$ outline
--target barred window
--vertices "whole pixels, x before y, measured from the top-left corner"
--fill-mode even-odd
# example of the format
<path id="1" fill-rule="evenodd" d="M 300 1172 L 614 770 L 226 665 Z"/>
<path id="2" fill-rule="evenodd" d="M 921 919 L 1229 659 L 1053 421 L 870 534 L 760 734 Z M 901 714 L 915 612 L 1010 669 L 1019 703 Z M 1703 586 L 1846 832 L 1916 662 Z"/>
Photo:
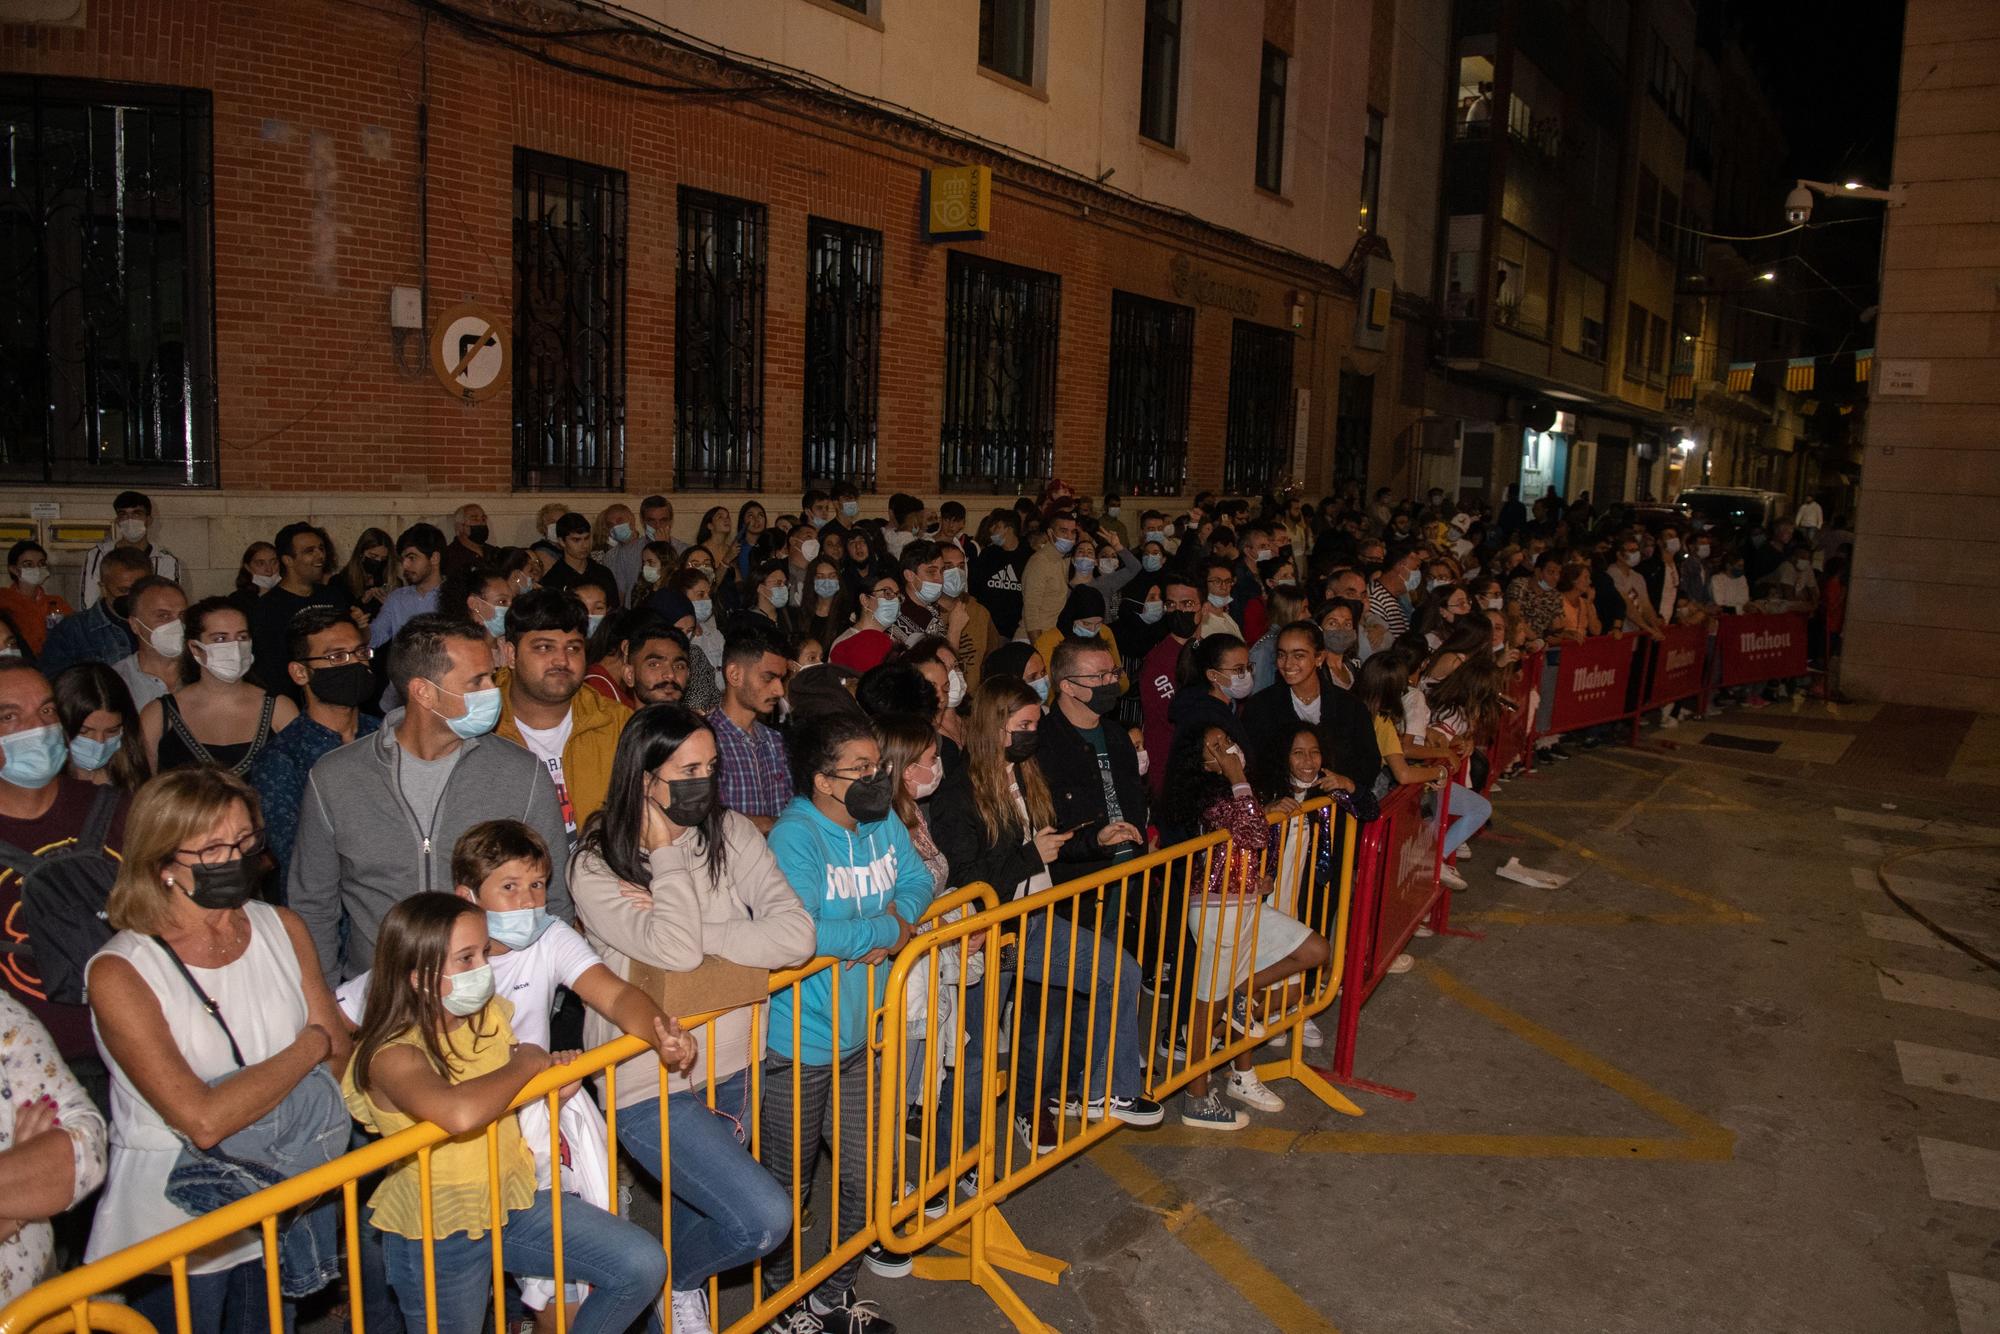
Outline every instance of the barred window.
<path id="1" fill-rule="evenodd" d="M 676 302 L 676 488 L 761 491 L 762 487 L 764 311 L 767 210 L 763 205 L 683 187 L 679 190 L 680 258 Z"/>
<path id="2" fill-rule="evenodd" d="M 1289 449 L 1293 364 L 1293 336 L 1287 331 L 1237 319 L 1233 329 L 1223 487 L 1230 493 L 1255 495 L 1267 490 L 1285 471 Z"/>
<path id="3" fill-rule="evenodd" d="M 879 345 L 882 275 L 882 233 L 814 218 L 808 222 L 807 292 L 805 342 L 803 473 L 805 481 L 850 481 L 861 491 L 873 491 L 876 479 Z"/>
<path id="4" fill-rule="evenodd" d="M 621 171 L 516 147 L 514 158 L 515 353 L 513 394 L 515 485 L 525 488 L 623 489 L 625 474 L 626 175 Z"/>
<path id="5" fill-rule="evenodd" d="M 1110 363 L 1105 442 L 1104 488 L 1123 495 L 1179 495 L 1185 483 L 1188 448 L 1188 419 L 1193 356 L 1194 309 L 1115 291 L 1112 300 Z"/>
<path id="6" fill-rule="evenodd" d="M 945 387 L 942 421 L 940 487 L 1011 494 L 1040 487 L 1053 473 L 1057 361 L 1060 324 L 1060 280 L 1055 274 L 988 261 L 953 250 L 948 257 Z"/>
<path id="7" fill-rule="evenodd" d="M 0 478 L 10 482 L 206 486 L 216 482 L 212 241 L 211 104 L 208 92 L 35 78 L 0 79 L 0 272 Z"/>

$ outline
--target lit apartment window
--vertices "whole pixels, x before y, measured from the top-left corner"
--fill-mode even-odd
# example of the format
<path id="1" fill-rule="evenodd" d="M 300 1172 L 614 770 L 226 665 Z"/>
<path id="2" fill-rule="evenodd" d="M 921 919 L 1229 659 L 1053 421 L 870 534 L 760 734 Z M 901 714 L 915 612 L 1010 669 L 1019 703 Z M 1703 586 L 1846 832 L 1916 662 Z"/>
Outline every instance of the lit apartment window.
<path id="1" fill-rule="evenodd" d="M 942 414 L 940 484 L 943 489 L 987 491 L 1014 496 L 1044 482 L 1053 472 L 1061 279 L 1050 273 L 998 263 L 954 251 L 948 256 L 944 398 Z"/>
<path id="2" fill-rule="evenodd" d="M 1363 151 L 1358 230 L 1364 234 L 1372 234 L 1378 230 L 1384 123 L 1384 115 L 1371 109 L 1367 112 L 1367 123 Z"/>
<path id="3" fill-rule="evenodd" d="M 1188 451 L 1188 422 L 1193 356 L 1193 308 L 1114 291 L 1112 305 L 1110 361 L 1106 427 L 1104 484 L 1106 491 L 1127 495 L 1178 495 L 1184 487 Z"/>
<path id="4" fill-rule="evenodd" d="M 7 259 L 0 271 L 0 480 L 15 483 L 210 485 L 216 481 L 211 250 L 210 100 L 208 92 L 20 78 L 0 80 L 0 227 Z"/>
<path id="5" fill-rule="evenodd" d="M 763 343 L 766 213 L 764 205 L 682 187 L 679 192 L 680 251 L 675 306 L 676 487 L 680 489 L 762 490 Z"/>
<path id="6" fill-rule="evenodd" d="M 979 41 L 979 64 L 1025 85 L 1035 83 L 1035 59 L 1036 0 L 980 0 Z"/>
<path id="7" fill-rule="evenodd" d="M 1171 146 L 1177 143 L 1177 121 L 1180 66 L 1182 0 L 1147 0 L 1144 21 L 1140 123 L 1140 133 L 1146 138 Z"/>
<path id="8" fill-rule="evenodd" d="M 1286 89 L 1288 58 L 1283 51 L 1267 43 L 1263 47 L 1260 82 L 1256 169 L 1256 185 L 1277 194 L 1282 192 Z"/>
<path id="9" fill-rule="evenodd" d="M 619 170 L 517 148 L 514 166 L 515 337 L 513 400 L 515 428 L 514 473 L 516 486 L 620 490 L 624 486 L 626 231 L 627 176 Z"/>

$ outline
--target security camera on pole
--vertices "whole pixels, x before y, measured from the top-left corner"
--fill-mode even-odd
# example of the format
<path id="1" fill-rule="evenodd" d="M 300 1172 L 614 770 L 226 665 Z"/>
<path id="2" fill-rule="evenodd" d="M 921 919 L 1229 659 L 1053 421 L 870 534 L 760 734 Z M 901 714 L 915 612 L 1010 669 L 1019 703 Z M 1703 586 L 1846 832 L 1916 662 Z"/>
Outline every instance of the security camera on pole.
<path id="1" fill-rule="evenodd" d="M 1787 223 L 1794 226 L 1802 226 L 1808 223 L 1814 206 L 1813 194 L 1817 193 L 1828 196 L 1879 200 L 1892 207 L 1901 206 L 1905 201 L 1904 187 L 1896 184 L 1885 190 L 1866 187 L 1856 180 L 1838 183 L 1799 179 L 1785 201 L 1785 215 Z"/>

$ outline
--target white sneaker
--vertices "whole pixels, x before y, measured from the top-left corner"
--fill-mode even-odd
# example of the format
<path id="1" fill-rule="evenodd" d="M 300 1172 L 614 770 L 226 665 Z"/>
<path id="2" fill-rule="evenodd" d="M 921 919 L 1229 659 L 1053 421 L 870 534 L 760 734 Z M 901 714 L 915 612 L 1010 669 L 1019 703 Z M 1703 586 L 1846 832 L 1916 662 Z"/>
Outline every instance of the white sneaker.
<path id="1" fill-rule="evenodd" d="M 1680 726 L 1680 719 L 1676 713 L 1671 710 L 1662 712 L 1660 726 L 1664 729 L 1674 728 Z"/>
<path id="2" fill-rule="evenodd" d="M 1435 933 L 1434 929 L 1425 923 L 1419 923 L 1416 927 L 1413 934 L 1415 938 L 1423 939 L 1434 937 Z"/>
<path id="3" fill-rule="evenodd" d="M 1471 859 L 1471 849 L 1472 845 L 1469 840 L 1467 843 L 1459 848 L 1455 854 L 1455 857 L 1458 862 L 1463 862 Z"/>
<path id="4" fill-rule="evenodd" d="M 1532 887 L 1547 889 L 1559 888 L 1568 882 L 1568 877 L 1523 866 L 1516 856 L 1494 872 L 1497 877 Z"/>
<path id="5" fill-rule="evenodd" d="M 1311 1019 L 1306 1019 L 1302 1026 L 1302 1042 L 1305 1049 L 1318 1050 L 1324 1046 L 1324 1037 L 1322 1032 Z"/>
<path id="6" fill-rule="evenodd" d="M 1462 875 L 1448 864 L 1442 864 L 1440 868 L 1439 875 L 1440 881 L 1456 892 L 1463 892 L 1469 890 L 1469 885 Z"/>
<path id="7" fill-rule="evenodd" d="M 1261 1082 L 1254 1070 L 1239 1071 L 1231 1070 L 1225 1092 L 1229 1097 L 1265 1113 L 1277 1113 L 1282 1111 L 1285 1105 L 1282 1099 Z"/>
<path id="8" fill-rule="evenodd" d="M 1409 972 L 1415 965 L 1414 957 L 1407 953 L 1400 953 L 1386 969 L 1386 973 L 1399 975 Z"/>
<path id="9" fill-rule="evenodd" d="M 705 1286 L 690 1290 L 673 1290 L 671 1295 L 672 1309 L 672 1334 L 710 1334 L 709 1305 Z"/>

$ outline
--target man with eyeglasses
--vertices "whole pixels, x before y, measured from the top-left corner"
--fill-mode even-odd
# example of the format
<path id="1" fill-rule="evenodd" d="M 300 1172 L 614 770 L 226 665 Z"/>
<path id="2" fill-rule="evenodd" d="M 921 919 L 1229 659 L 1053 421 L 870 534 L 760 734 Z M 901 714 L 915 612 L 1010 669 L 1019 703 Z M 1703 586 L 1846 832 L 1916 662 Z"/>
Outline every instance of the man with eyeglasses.
<path id="1" fill-rule="evenodd" d="M 270 882 L 283 887 L 297 830 L 300 805 L 311 769 L 325 754 L 378 729 L 380 719 L 361 712 L 360 704 L 374 693 L 372 654 L 361 631 L 344 611 L 330 606 L 314 606 L 295 613 L 288 628 L 288 677 L 305 696 L 303 715 L 272 738 L 246 777 L 260 795 L 268 846 L 278 873 Z"/>
<path id="2" fill-rule="evenodd" d="M 1228 634 L 1243 638 L 1243 631 L 1231 611 L 1236 585 L 1235 560 L 1233 556 L 1211 555 L 1204 565 L 1203 578 L 1206 597 L 1199 624 L 1199 635 Z"/>

